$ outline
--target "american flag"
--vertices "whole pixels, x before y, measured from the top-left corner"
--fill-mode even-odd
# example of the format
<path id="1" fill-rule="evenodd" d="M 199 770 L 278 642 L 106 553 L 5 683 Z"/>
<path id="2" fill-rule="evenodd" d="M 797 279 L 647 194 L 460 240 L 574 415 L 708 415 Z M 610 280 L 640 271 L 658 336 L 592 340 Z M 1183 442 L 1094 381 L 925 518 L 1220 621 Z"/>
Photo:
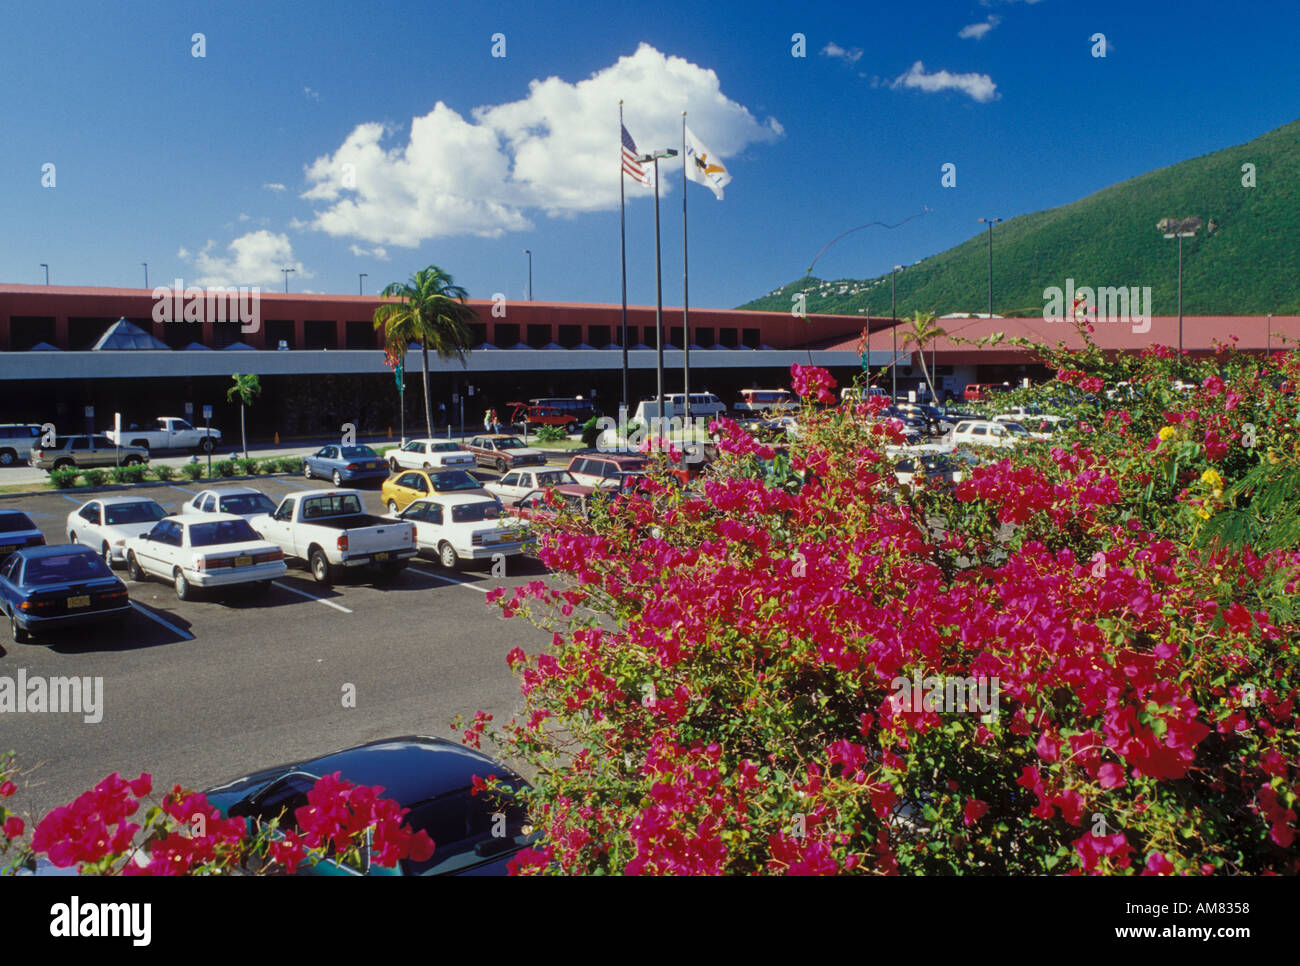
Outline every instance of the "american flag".
<path id="1" fill-rule="evenodd" d="M 642 185 L 649 187 L 653 187 L 653 177 L 638 161 L 639 153 L 634 141 L 625 126 L 621 125 L 622 147 L 622 164 L 623 172 Z"/>

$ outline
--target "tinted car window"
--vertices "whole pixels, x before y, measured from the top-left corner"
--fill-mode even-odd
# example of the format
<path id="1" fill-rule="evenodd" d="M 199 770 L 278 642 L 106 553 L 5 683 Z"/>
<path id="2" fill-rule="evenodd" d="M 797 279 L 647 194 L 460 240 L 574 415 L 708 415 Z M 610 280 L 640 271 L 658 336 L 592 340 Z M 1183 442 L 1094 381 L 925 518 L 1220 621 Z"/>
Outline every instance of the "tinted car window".
<path id="1" fill-rule="evenodd" d="M 525 447 L 522 441 L 515 437 L 508 437 L 496 441 L 496 448 L 503 451 L 517 449 L 523 449 Z"/>
<path id="2" fill-rule="evenodd" d="M 341 448 L 342 455 L 344 459 L 367 458 L 377 458 L 378 454 L 370 447 L 366 445 L 360 445 L 356 446 L 346 446 Z"/>
<path id="3" fill-rule="evenodd" d="M 315 497 L 308 497 L 303 500 L 303 509 L 302 518 L 307 519 L 363 513 L 359 497 L 354 494 L 336 494 L 331 496 Z"/>
<path id="4" fill-rule="evenodd" d="M 501 515 L 501 505 L 495 501 L 484 501 L 476 503 L 452 505 L 451 510 L 452 521 L 457 523 L 478 522 L 498 519 Z"/>
<path id="5" fill-rule="evenodd" d="M 113 576 L 101 559 L 94 553 L 79 552 L 52 556 L 45 556 L 28 559 L 24 574 L 24 582 L 29 585 L 51 584 Z"/>
<path id="6" fill-rule="evenodd" d="M 190 525 L 190 546 L 197 547 L 255 541 L 259 539 L 256 533 L 246 521 L 241 520 L 220 520 L 208 523 Z"/>
<path id="7" fill-rule="evenodd" d="M 262 494 L 237 494 L 221 498 L 220 511 L 238 515 L 269 513 L 274 509 L 275 505 L 269 498 Z"/>
<path id="8" fill-rule="evenodd" d="M 19 512 L 0 514 L 0 532 L 11 532 L 37 529 L 26 514 Z"/>
<path id="9" fill-rule="evenodd" d="M 152 501 L 143 501 L 136 503 L 109 505 L 105 507 L 105 524 L 112 525 L 131 524 L 153 522 L 163 519 L 167 514 L 163 507 Z"/>
<path id="10" fill-rule="evenodd" d="M 430 478 L 435 491 L 442 492 L 468 490 L 481 488 L 478 481 L 468 473 L 462 470 L 455 470 L 432 474 Z"/>

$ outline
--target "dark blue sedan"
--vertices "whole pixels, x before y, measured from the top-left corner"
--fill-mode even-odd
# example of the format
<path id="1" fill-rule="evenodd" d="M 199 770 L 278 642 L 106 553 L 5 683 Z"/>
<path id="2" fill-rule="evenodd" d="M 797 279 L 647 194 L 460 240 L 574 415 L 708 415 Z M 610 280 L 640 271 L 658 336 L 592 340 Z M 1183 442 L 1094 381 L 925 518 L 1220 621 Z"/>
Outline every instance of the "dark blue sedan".
<path id="1" fill-rule="evenodd" d="M 389 468 L 385 460 L 368 445 L 327 445 L 304 459 L 303 472 L 306 479 L 318 478 L 331 480 L 335 486 L 341 486 L 346 482 L 359 482 L 367 480 L 384 480 L 389 474 Z"/>
<path id="2" fill-rule="evenodd" d="M 403 821 L 414 831 L 426 831 L 436 844 L 433 856 L 421 863 L 403 859 L 395 869 L 372 866 L 367 875 L 505 875 L 512 856 L 534 840 L 523 807 L 510 796 L 503 800 L 484 792 L 472 794 L 473 778 L 495 775 L 503 786 L 515 791 L 528 787 L 521 777 L 486 755 L 441 738 L 410 736 L 376 741 L 320 757 L 269 768 L 207 790 L 207 799 L 225 815 L 267 821 L 283 813 L 280 828 L 297 828 L 293 813 L 307 803 L 307 795 L 319 777 L 337 772 L 354 784 L 383 786 L 383 796 L 410 810 Z M 356 874 L 328 859 L 314 866 L 304 866 L 298 872 L 329 875 Z"/>
<path id="3" fill-rule="evenodd" d="M 45 537 L 25 513 L 12 509 L 0 509 L 0 561 L 6 558 L 14 551 L 25 547 L 45 545 Z"/>
<path id="4" fill-rule="evenodd" d="M 23 548 L 13 552 L 0 566 L 0 605 L 9 619 L 12 639 L 22 644 L 43 632 L 86 625 L 107 623 L 121 625 L 130 612 L 129 594 L 125 583 L 110 570 L 93 548 L 69 544 Z"/>

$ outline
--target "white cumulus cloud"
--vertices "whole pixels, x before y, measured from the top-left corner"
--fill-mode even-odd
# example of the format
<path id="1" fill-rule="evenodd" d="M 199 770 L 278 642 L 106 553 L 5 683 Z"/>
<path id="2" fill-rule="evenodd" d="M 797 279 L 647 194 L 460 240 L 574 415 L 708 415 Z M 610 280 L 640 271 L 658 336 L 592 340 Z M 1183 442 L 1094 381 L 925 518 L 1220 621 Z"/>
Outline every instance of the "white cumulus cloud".
<path id="1" fill-rule="evenodd" d="M 367 249 L 357 245 L 353 244 L 348 246 L 351 253 L 359 257 L 371 257 L 380 260 L 388 261 L 388 254 L 385 248 L 381 246 L 376 246 L 372 249 Z"/>
<path id="2" fill-rule="evenodd" d="M 989 32 L 1000 23 L 1000 18 L 995 15 L 989 15 L 985 21 L 964 26 L 958 33 L 959 39 L 981 39 Z"/>
<path id="3" fill-rule="evenodd" d="M 305 168 L 309 187 L 302 197 L 319 205 L 309 225 L 332 236 L 354 238 L 373 244 L 413 247 L 427 239 L 460 235 L 495 236 L 532 227 L 531 213 L 563 217 L 618 206 L 620 149 L 617 102 L 624 101 L 626 126 L 642 152 L 681 145 L 681 112 L 686 109 L 691 128 L 723 158 L 734 156 L 752 144 L 773 141 L 785 133 L 774 117 L 758 121 L 748 109 L 724 96 L 716 72 L 642 44 L 634 53 L 576 83 L 554 77 L 530 82 L 527 96 L 512 102 L 474 108 L 467 117 L 439 100 L 427 114 L 413 119 L 404 144 L 379 122 L 360 123 L 333 153 L 318 158 Z M 629 193 L 647 190 L 628 181 Z M 674 190 L 669 176 L 660 191 Z"/>
<path id="4" fill-rule="evenodd" d="M 976 101 L 983 103 L 996 99 L 996 85 L 987 74 L 968 73 L 958 74 L 942 70 L 927 73 L 922 61 L 917 60 L 909 70 L 895 79 L 890 86 L 895 89 L 902 88 L 917 89 L 927 93 L 933 93 L 948 90 L 956 90 L 966 94 Z"/>
<path id="5" fill-rule="evenodd" d="M 298 279 L 314 277 L 294 257 L 291 243 L 286 235 L 272 233 L 266 230 L 259 230 L 238 237 L 228 244 L 223 252 L 217 250 L 217 243 L 210 239 L 194 257 L 195 267 L 201 274 L 197 281 L 199 286 L 237 286 L 241 285 L 269 287 L 282 282 L 281 268 L 293 268 Z"/>
<path id="6" fill-rule="evenodd" d="M 831 41 L 819 52 L 824 56 L 842 60 L 850 65 L 854 65 L 860 60 L 864 53 L 861 48 L 845 48 Z"/>

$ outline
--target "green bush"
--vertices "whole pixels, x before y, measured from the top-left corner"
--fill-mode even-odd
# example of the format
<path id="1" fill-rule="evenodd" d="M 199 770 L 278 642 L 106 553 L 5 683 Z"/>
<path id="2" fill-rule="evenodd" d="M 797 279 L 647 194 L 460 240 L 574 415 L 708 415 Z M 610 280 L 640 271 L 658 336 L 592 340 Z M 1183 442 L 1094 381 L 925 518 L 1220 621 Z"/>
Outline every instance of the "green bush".
<path id="1" fill-rule="evenodd" d="M 225 478 L 233 476 L 235 471 L 236 465 L 234 460 L 226 459 L 214 463 L 212 467 L 212 472 L 214 476 L 219 476 Z"/>
<path id="2" fill-rule="evenodd" d="M 597 444 L 600 433 L 598 417 L 593 417 L 582 425 L 582 442 L 585 447 L 590 448 L 594 448 Z"/>
<path id="3" fill-rule="evenodd" d="M 567 435 L 561 426 L 543 426 L 536 432 L 536 440 L 539 442 L 556 442 L 566 439 Z"/>
<path id="4" fill-rule="evenodd" d="M 303 458 L 299 457 L 282 457 L 277 462 L 278 471 L 284 473 L 298 474 L 302 472 L 303 466 Z"/>
<path id="5" fill-rule="evenodd" d="M 57 489 L 67 489 L 73 487 L 80 472 L 75 469 L 59 469 L 57 470 L 52 470 L 49 475 L 51 484 Z"/>
<path id="6" fill-rule="evenodd" d="M 131 464 L 133 465 L 115 466 L 108 472 L 112 482 L 119 484 L 140 483 L 144 478 L 146 468 L 141 464 Z"/>
<path id="7" fill-rule="evenodd" d="M 256 475 L 259 469 L 259 461 L 251 458 L 243 458 L 235 461 L 242 475 Z"/>
<path id="8" fill-rule="evenodd" d="M 102 486 L 106 480 L 107 476 L 106 472 L 102 469 L 94 468 L 83 471 L 82 475 L 86 485 L 92 487 Z"/>
<path id="9" fill-rule="evenodd" d="M 174 479 L 177 474 L 176 468 L 170 465 L 162 464 L 151 467 L 158 481 L 166 482 Z"/>
<path id="10" fill-rule="evenodd" d="M 187 480 L 194 481 L 198 479 L 203 475 L 204 469 L 204 464 L 199 462 L 182 464 L 180 472 Z"/>

